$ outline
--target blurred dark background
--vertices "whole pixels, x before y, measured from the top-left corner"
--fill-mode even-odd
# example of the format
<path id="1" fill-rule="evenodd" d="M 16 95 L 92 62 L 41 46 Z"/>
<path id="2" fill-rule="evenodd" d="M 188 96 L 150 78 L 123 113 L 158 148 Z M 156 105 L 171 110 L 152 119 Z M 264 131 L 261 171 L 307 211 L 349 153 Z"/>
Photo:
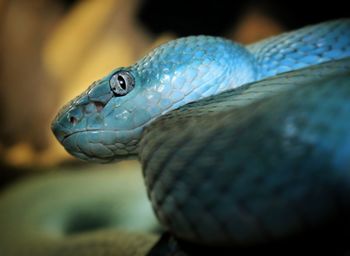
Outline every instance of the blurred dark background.
<path id="1" fill-rule="evenodd" d="M 304 1 L 232 1 L 228 0 L 208 1 L 182 0 L 173 1 L 151 0 L 85 0 L 0 0 L 0 152 L 0 187 L 18 178 L 42 171 L 48 171 L 52 166 L 78 163 L 70 157 L 54 139 L 50 130 L 50 123 L 59 107 L 86 88 L 90 83 L 116 67 L 129 65 L 158 44 L 177 37 L 198 34 L 204 34 L 224 36 L 242 43 L 250 43 L 266 37 L 307 25 L 337 18 L 349 17 L 349 10 L 345 1 L 320 1 L 316 3 Z"/>
<path id="2" fill-rule="evenodd" d="M 197 34 L 226 35 L 225 34 L 235 28 L 245 16 L 253 11 L 258 11 L 263 15 L 270 18 L 287 30 L 298 28 L 308 24 L 317 23 L 326 20 L 349 16 L 349 12 L 346 1 L 318 1 L 316 4 L 311 1 L 300 1 L 256 0 L 236 1 L 224 0 L 212 1 L 206 0 L 202 1 L 188 0 L 168 1 L 156 0 L 144 1 L 139 12 L 139 18 L 146 27 L 154 33 L 162 33 L 168 31 L 174 31 L 177 35 L 182 36 Z"/>

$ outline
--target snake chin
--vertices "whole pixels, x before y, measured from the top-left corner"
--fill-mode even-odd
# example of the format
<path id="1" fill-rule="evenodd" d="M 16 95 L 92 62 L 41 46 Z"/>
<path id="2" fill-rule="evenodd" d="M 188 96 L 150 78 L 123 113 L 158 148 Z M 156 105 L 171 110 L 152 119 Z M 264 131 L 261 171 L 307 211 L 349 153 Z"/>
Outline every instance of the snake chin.
<path id="1" fill-rule="evenodd" d="M 136 152 L 138 141 L 136 140 L 132 140 L 127 142 L 123 142 L 120 131 L 107 130 L 103 131 L 99 130 L 83 130 L 68 134 L 61 140 L 61 143 L 68 152 L 79 159 L 90 162 L 105 163 L 116 162 L 127 159 L 135 159 L 137 156 Z M 104 143 L 108 141 L 110 143 Z"/>

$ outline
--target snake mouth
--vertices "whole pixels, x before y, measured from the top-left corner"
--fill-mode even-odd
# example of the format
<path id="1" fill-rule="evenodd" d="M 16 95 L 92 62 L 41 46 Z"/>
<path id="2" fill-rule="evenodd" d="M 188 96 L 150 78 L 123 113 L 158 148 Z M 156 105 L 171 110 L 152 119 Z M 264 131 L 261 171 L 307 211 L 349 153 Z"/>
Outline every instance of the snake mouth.
<path id="1" fill-rule="evenodd" d="M 88 130 L 83 130 L 75 131 L 71 133 L 63 135 L 59 141 L 62 143 L 60 144 L 64 144 L 65 140 L 72 136 L 76 135 L 77 134 L 88 132 L 96 132 L 100 130 L 96 129 L 90 129 Z"/>

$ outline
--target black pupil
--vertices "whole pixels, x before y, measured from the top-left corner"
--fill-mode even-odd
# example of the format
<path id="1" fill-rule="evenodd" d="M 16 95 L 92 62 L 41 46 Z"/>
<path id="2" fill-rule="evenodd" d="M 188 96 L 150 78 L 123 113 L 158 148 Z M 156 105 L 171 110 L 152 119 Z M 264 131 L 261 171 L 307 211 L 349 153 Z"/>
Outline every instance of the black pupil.
<path id="1" fill-rule="evenodd" d="M 117 78 L 118 82 L 120 86 L 123 90 L 126 90 L 126 83 L 123 77 L 119 75 Z"/>

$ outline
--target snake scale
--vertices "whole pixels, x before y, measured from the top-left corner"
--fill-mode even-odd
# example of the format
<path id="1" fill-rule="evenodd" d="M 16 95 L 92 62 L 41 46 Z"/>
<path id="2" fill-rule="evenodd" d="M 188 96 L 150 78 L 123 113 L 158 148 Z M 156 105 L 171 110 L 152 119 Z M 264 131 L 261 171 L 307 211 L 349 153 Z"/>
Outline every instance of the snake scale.
<path id="1" fill-rule="evenodd" d="M 206 36 L 192 36 L 175 40 L 158 47 L 132 66 L 119 68 L 92 84 L 86 91 L 62 108 L 52 125 L 53 132 L 68 152 L 80 159 L 105 163 L 137 156 L 141 162 L 148 195 L 156 215 L 162 226 L 177 238 L 196 244 L 208 246 L 237 246 L 259 244 L 291 237 L 314 230 L 320 230 L 337 219 L 348 230 L 350 205 L 350 20 L 342 19 L 310 26 L 261 41 L 245 47 L 222 38 Z"/>

